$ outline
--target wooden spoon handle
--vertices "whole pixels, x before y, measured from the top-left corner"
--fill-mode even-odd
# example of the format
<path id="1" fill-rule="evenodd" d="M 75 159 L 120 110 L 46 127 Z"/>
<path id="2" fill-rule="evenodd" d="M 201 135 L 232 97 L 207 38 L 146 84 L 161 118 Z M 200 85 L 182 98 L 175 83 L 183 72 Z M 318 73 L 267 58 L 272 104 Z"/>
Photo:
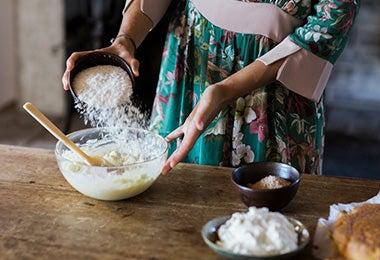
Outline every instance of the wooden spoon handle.
<path id="1" fill-rule="evenodd" d="M 59 140 L 65 145 L 73 151 L 77 153 L 84 159 L 88 162 L 92 161 L 91 160 L 87 154 L 85 153 L 76 145 L 58 128 L 37 108 L 32 104 L 32 103 L 28 102 L 23 105 L 24 109 L 32 116 L 45 128 L 54 136 Z"/>

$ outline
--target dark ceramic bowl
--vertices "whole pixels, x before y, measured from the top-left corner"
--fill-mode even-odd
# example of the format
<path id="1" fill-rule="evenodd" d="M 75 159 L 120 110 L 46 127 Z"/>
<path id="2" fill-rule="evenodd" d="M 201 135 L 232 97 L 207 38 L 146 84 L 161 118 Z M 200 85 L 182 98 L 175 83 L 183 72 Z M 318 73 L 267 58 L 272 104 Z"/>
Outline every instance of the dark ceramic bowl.
<path id="1" fill-rule="evenodd" d="M 123 59 L 115 54 L 104 52 L 92 52 L 81 57 L 77 60 L 74 67 L 70 73 L 68 78 L 69 82 L 69 88 L 72 95 L 76 103 L 79 104 L 84 105 L 78 98 L 74 88 L 72 86 L 75 76 L 82 71 L 86 69 L 100 65 L 111 65 L 120 67 L 127 72 L 131 80 L 133 88 L 135 87 L 135 81 L 133 73 L 131 68 L 127 62 Z"/>
<path id="2" fill-rule="evenodd" d="M 232 182 L 241 200 L 246 206 L 265 207 L 272 211 L 279 211 L 288 205 L 297 193 L 300 181 L 300 174 L 295 168 L 286 164 L 275 162 L 255 162 L 257 163 L 252 163 L 236 168 L 232 173 Z M 291 182 L 291 185 L 276 189 L 256 189 L 250 188 L 246 185 L 255 183 L 269 175 L 278 176 Z"/>

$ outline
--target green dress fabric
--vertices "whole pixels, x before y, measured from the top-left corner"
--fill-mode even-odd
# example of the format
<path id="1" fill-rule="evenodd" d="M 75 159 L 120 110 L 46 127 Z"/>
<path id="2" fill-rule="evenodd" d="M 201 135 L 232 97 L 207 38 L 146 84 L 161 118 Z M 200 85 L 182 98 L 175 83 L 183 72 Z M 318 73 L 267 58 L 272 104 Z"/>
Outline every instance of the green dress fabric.
<path id="1" fill-rule="evenodd" d="M 207 165 L 215 165 L 236 167 L 247 163 L 261 161 L 271 161 L 282 162 L 293 166 L 303 173 L 321 174 L 324 141 L 325 113 L 324 97 L 316 103 L 290 91 L 279 83 L 275 83 L 262 87 L 243 97 L 239 98 L 221 111 L 198 140 L 193 148 L 183 162 Z M 161 135 L 165 136 L 184 123 L 206 88 L 210 85 L 220 81 L 243 68 L 279 44 L 261 35 L 243 34 L 224 30 L 214 25 L 202 16 L 190 1 L 180 1 L 169 27 L 162 60 L 158 85 L 151 118 L 151 129 Z M 275 4 L 290 14 L 307 21 L 304 26 L 297 28 L 291 37 L 298 45 L 331 62 L 335 61 L 342 51 L 358 8 L 357 1 L 341 0 L 322 1 L 313 8 L 312 1 L 273 1 L 263 1 L 264 3 Z M 170 153 L 174 151 L 181 140 L 172 141 Z M 334 15 L 333 19 L 325 19 L 330 15 Z"/>

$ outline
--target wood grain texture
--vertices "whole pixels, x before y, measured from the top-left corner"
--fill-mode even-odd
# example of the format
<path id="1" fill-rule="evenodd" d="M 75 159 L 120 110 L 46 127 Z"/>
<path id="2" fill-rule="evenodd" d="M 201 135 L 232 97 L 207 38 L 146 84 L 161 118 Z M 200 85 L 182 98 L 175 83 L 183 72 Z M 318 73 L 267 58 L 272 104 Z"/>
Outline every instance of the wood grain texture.
<path id="1" fill-rule="evenodd" d="M 156 183 L 145 192 L 131 199 L 114 202 L 95 200 L 78 193 L 65 180 L 58 168 L 53 150 L 49 150 L 0 145 L 0 259 L 33 259 L 37 258 L 52 259 L 213 259 L 221 259 L 203 243 L 200 231 L 205 223 L 215 217 L 247 210 L 233 190 L 230 178 L 232 169 L 228 168 L 187 164 L 179 164 L 168 176 L 160 176 Z M 301 180 L 300 188 L 294 199 L 281 213 L 304 222 L 313 237 L 318 217 L 327 218 L 330 204 L 339 203 L 346 203 L 365 200 L 377 194 L 380 188 L 380 181 L 308 175 L 304 174 Z M 311 259 L 311 243 L 298 259 Z"/>

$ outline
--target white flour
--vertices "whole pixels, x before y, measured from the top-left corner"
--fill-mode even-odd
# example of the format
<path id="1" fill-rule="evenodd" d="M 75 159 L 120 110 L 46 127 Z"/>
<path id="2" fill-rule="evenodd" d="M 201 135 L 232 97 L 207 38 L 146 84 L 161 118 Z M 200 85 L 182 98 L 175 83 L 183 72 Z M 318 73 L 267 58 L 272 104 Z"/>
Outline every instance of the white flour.
<path id="1" fill-rule="evenodd" d="M 126 127 L 141 128 L 145 128 L 147 124 L 145 115 L 136 107 L 132 103 L 131 98 L 133 90 L 131 80 L 127 72 L 120 67 L 109 65 L 101 65 L 82 70 L 74 79 L 73 84 L 73 88 L 79 100 L 86 105 L 76 104 L 77 108 L 84 117 L 85 124 L 89 124 L 94 127 L 105 127 L 118 129 L 122 129 Z"/>

